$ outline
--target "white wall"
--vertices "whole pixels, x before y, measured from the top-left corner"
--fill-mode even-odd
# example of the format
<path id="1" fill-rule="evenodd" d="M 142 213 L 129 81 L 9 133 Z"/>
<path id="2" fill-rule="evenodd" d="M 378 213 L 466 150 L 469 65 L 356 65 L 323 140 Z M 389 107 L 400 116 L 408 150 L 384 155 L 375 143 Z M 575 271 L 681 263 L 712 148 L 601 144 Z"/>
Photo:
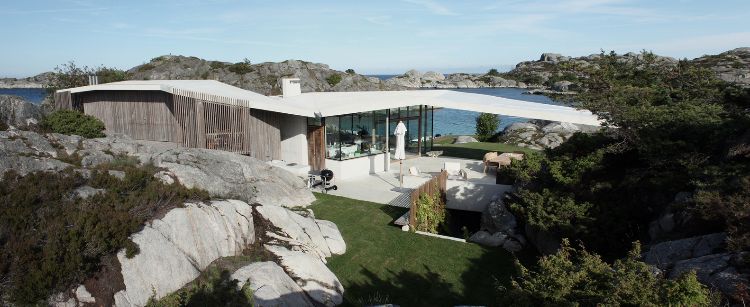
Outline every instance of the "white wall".
<path id="1" fill-rule="evenodd" d="M 384 172 L 385 158 L 385 154 L 379 154 L 375 155 L 362 157 L 341 161 L 326 159 L 326 168 L 332 170 L 334 173 L 335 179 L 345 180 L 368 175 L 374 173 Z"/>
<path id="2" fill-rule="evenodd" d="M 307 128 L 307 121 L 306 117 L 291 115 L 285 115 L 280 124 L 281 146 L 281 159 L 289 163 L 296 163 L 306 165 L 308 164 Z"/>

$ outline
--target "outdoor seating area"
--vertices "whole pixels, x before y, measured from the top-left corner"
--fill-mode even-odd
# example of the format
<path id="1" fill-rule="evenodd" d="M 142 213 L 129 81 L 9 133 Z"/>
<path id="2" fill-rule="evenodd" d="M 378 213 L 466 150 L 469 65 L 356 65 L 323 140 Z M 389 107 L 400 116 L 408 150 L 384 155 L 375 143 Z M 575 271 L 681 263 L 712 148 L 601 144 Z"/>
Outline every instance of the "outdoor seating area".
<path id="1" fill-rule="evenodd" d="M 482 211 L 489 201 L 484 201 L 499 193 L 509 190 L 510 186 L 496 184 L 495 174 L 489 173 L 484 173 L 484 162 L 479 160 L 464 159 L 448 157 L 415 157 L 403 160 L 403 185 L 399 181 L 399 164 L 397 160 L 393 160 L 389 171 L 345 180 L 336 180 L 337 190 L 328 191 L 329 194 L 367 201 L 403 207 L 408 207 L 409 195 L 412 190 L 420 186 L 444 170 L 448 173 L 447 187 L 448 193 L 448 208 L 472 211 Z"/>
<path id="2" fill-rule="evenodd" d="M 519 160 L 523 160 L 525 154 L 521 153 L 505 153 L 499 154 L 496 152 L 489 152 L 484 155 L 483 159 L 484 167 L 484 173 L 487 173 L 488 169 L 493 167 L 498 168 L 501 166 L 509 166 L 512 159 Z"/>

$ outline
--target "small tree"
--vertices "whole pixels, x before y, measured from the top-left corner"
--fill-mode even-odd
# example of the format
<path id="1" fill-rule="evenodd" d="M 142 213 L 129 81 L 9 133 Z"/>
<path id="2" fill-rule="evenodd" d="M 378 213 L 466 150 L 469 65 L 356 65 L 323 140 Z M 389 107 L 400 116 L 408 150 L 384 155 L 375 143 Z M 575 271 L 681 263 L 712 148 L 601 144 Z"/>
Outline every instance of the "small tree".
<path id="1" fill-rule="evenodd" d="M 325 79 L 330 86 L 334 86 L 336 85 L 342 80 L 342 76 L 338 74 L 333 74 L 335 75 L 332 75 Z"/>
<path id="2" fill-rule="evenodd" d="M 55 68 L 46 87 L 48 93 L 53 93 L 58 90 L 89 85 L 88 77 L 95 74 L 99 79 L 99 83 L 107 83 L 127 80 L 128 74 L 124 71 L 119 69 L 102 66 L 95 68 L 91 68 L 87 66 L 79 67 L 72 60 Z"/>
<path id="3" fill-rule="evenodd" d="M 500 76 L 500 74 L 497 69 L 493 68 L 489 70 L 487 74 L 489 76 Z"/>
<path id="4" fill-rule="evenodd" d="M 350 68 L 351 69 L 347 69 L 345 72 L 348 74 L 355 74 L 355 70 L 354 70 Z"/>
<path id="5" fill-rule="evenodd" d="M 480 141 L 488 141 L 496 132 L 498 128 L 499 124 L 499 117 L 495 114 L 485 113 L 481 113 L 476 119 L 476 134 Z"/>

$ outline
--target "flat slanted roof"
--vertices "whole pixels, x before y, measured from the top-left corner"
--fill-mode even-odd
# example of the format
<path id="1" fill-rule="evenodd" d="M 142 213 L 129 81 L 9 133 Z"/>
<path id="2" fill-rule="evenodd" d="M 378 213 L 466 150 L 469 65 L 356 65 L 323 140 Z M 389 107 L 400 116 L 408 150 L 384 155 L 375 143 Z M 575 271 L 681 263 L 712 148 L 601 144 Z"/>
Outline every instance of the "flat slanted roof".
<path id="1" fill-rule="evenodd" d="M 305 93 L 291 97 L 270 97 L 213 80 L 148 80 L 144 81 L 125 81 L 60 90 L 75 93 L 91 91 L 122 90 L 156 90 L 208 100 L 218 97 L 223 97 L 220 102 L 257 109 L 310 117 L 318 115 L 323 117 L 417 105 L 424 105 L 536 119 L 566 122 L 589 125 L 600 125 L 600 121 L 589 111 L 562 106 L 538 103 L 480 94 L 446 90 L 371 91 L 353 92 L 321 92 Z"/>

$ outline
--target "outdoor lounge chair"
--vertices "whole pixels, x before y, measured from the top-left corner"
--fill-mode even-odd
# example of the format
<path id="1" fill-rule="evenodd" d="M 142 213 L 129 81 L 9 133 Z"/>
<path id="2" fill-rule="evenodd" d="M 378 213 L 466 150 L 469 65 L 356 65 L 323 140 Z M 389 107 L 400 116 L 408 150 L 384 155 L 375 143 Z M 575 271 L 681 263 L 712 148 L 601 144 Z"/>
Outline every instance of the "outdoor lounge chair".
<path id="1" fill-rule="evenodd" d="M 409 174 L 409 175 L 417 177 L 431 177 L 433 176 L 427 173 L 422 173 L 416 166 L 412 166 L 408 168 Z"/>
<path id="2" fill-rule="evenodd" d="M 444 162 L 444 165 L 443 170 L 445 170 L 448 174 L 448 179 L 459 179 L 468 180 L 468 174 L 466 170 L 462 169 L 460 163 L 458 162 Z"/>
<path id="3" fill-rule="evenodd" d="M 489 152 L 484 155 L 483 159 L 484 167 L 484 173 L 487 173 L 487 169 L 490 167 L 498 167 L 499 165 L 498 161 L 494 161 L 492 160 L 498 157 L 498 153 L 496 152 Z"/>

